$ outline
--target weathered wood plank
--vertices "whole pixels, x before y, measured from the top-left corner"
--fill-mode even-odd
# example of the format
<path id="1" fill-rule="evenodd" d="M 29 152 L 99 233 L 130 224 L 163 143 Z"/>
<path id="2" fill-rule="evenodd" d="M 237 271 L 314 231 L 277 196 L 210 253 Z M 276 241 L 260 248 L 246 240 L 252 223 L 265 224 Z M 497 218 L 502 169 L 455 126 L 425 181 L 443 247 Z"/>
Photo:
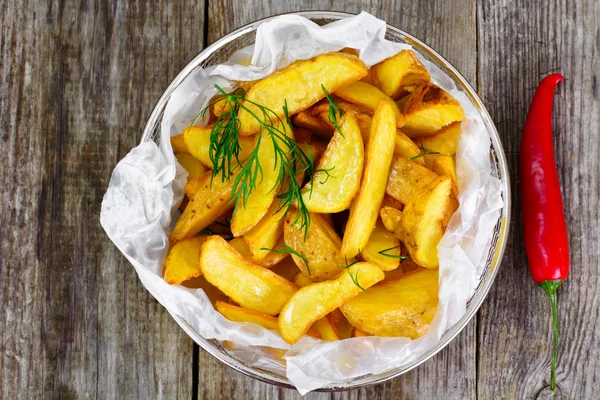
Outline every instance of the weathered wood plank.
<path id="1" fill-rule="evenodd" d="M 509 248 L 498 279 L 480 314 L 478 393 L 480 398 L 535 398 L 541 390 L 543 398 L 547 393 L 551 348 L 551 335 L 549 302 L 544 292 L 533 283 L 528 273 L 521 228 L 520 193 L 518 174 L 518 155 L 521 133 L 530 100 L 539 81 L 550 72 L 561 72 L 567 80 L 558 86 L 553 119 L 557 160 L 570 236 L 572 274 L 559 291 L 560 347 L 558 374 L 558 385 L 562 398 L 579 399 L 597 398 L 600 386 L 597 376 L 600 369 L 598 343 L 600 339 L 598 330 L 600 301 L 597 286 L 600 269 L 598 256 L 600 241 L 598 223 L 600 167 L 598 156 L 600 149 L 600 105 L 598 101 L 598 81 L 600 37 L 600 3 L 591 1 L 541 2 L 482 1 L 478 12 L 479 60 L 481 64 L 479 89 L 495 120 L 509 158 L 513 188 L 513 216 Z"/>
<path id="2" fill-rule="evenodd" d="M 406 1 L 385 2 L 372 1 L 367 4 L 359 1 L 309 1 L 297 2 L 222 0 L 209 0 L 208 39 L 209 44 L 235 28 L 264 17 L 290 11 L 309 10 L 339 10 L 357 13 L 364 10 L 420 38 L 437 50 L 458 68 L 475 87 L 476 69 L 476 45 L 475 2 L 462 0 L 422 2 Z M 387 383 L 375 386 L 364 390 L 333 394 L 331 398 L 340 399 L 403 398 L 447 398 L 466 399 L 475 397 L 476 367 L 476 327 L 473 321 L 445 350 L 417 369 Z M 226 376 L 220 375 L 210 378 L 206 376 L 206 365 L 208 354 L 201 352 L 200 361 L 200 379 L 218 379 L 220 385 L 230 388 L 221 381 L 237 381 L 236 387 L 243 386 L 248 393 L 260 393 L 259 398 L 291 398 L 293 392 L 272 392 L 268 385 L 248 379 L 230 370 Z M 210 391 L 199 388 L 200 397 L 218 397 L 222 386 L 214 386 Z"/>
<path id="3" fill-rule="evenodd" d="M 5 1 L 0 3 L 1 28 L 0 47 L 0 145 L 3 156 L 0 165 L 2 189 L 0 196 L 0 272 L 3 276 L 0 287 L 0 398 L 191 398 L 192 386 L 192 342 L 141 285 L 134 270 L 106 237 L 99 224 L 100 204 L 114 165 L 138 142 L 143 126 L 157 99 L 180 68 L 202 48 L 204 3 L 192 1 L 185 4 L 164 1 L 152 3 L 121 1 L 112 2 L 76 1 L 35 2 Z"/>

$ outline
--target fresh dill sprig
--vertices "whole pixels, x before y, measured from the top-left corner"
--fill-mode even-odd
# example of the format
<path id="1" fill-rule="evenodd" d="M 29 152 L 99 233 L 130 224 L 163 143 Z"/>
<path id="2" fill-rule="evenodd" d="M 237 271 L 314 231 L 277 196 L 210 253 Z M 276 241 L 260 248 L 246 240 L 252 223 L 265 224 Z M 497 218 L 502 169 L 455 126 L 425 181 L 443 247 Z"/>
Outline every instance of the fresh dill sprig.
<path id="1" fill-rule="evenodd" d="M 282 249 L 277 249 L 261 248 L 261 250 L 266 250 L 277 253 L 284 254 L 290 254 L 294 255 L 298 257 L 302 260 L 306 267 L 309 276 L 310 274 L 311 276 L 310 268 L 308 264 L 307 258 L 303 255 L 296 251 L 292 248 L 286 244 L 283 244 Z"/>
<path id="2" fill-rule="evenodd" d="M 241 89 L 227 93 L 217 85 L 214 86 L 223 97 L 214 102 L 225 101 L 225 107 L 211 130 L 209 156 L 214 167 L 212 178 L 220 174 L 223 181 L 228 180 L 234 175 L 231 202 L 245 207 L 249 196 L 263 180 L 264 174 L 259 157 L 259 149 L 263 135 L 267 135 L 274 148 L 275 162 L 274 167 L 278 174 L 276 181 L 271 190 L 279 190 L 280 205 L 277 212 L 284 208 L 286 214 L 293 205 L 298 209 L 293 225 L 297 223 L 306 236 L 310 222 L 310 215 L 301 196 L 301 183 L 295 177 L 311 175 L 314 169 L 314 161 L 311 154 L 307 155 L 292 137 L 286 133 L 285 122 L 292 129 L 286 101 L 283 110 L 286 122 L 273 110 L 245 98 L 245 91 Z M 244 110 L 257 121 L 260 128 L 257 134 L 256 146 L 247 158 L 239 160 L 240 149 L 239 136 L 241 125 L 238 117 L 239 110 Z M 203 117 L 213 103 L 200 112 Z M 254 111 L 247 106 L 253 106 Z"/>
<path id="3" fill-rule="evenodd" d="M 333 167 L 332 167 L 328 169 L 321 168 L 314 171 L 314 175 L 313 176 L 320 172 L 327 174 L 324 181 L 319 181 L 320 184 L 325 184 L 328 180 L 330 177 L 335 179 L 336 177 L 330 173 L 335 167 L 334 165 Z"/>
<path id="4" fill-rule="evenodd" d="M 222 112 L 218 117 L 213 126 L 210 133 L 210 138 L 209 157 L 213 165 L 212 179 L 220 174 L 222 181 L 229 180 L 235 167 L 241 163 L 239 156 L 241 149 L 239 138 L 240 123 L 238 117 L 239 107 L 236 107 L 237 102 L 245 96 L 245 90 L 241 88 L 236 89 L 231 93 L 227 93 L 217 85 L 214 85 L 216 89 L 223 97 L 210 104 L 201 111 L 199 115 L 204 119 L 207 112 L 214 104 L 225 101 L 225 105 Z"/>
<path id="5" fill-rule="evenodd" d="M 323 84 L 321 84 L 322 91 L 324 92 L 325 96 L 329 103 L 328 118 L 329 122 L 333 124 L 335 128 L 340 134 L 343 138 L 344 136 L 339 126 L 338 119 L 338 113 L 340 118 L 344 113 L 343 109 L 340 107 L 327 90 Z"/>
<path id="6" fill-rule="evenodd" d="M 348 262 L 347 256 L 344 256 L 345 260 L 345 265 L 343 266 L 338 266 L 338 268 L 342 268 L 348 270 L 348 273 L 350 277 L 354 284 L 362 290 L 366 290 L 359 284 L 358 277 L 360 270 L 359 268 L 353 276 L 349 269 L 352 265 L 357 264 L 360 257 L 360 252 L 359 250 L 357 257 L 353 262 L 349 263 Z"/>
<path id="7" fill-rule="evenodd" d="M 436 152 L 429 149 L 424 148 L 422 141 L 421 139 L 420 144 L 419 148 L 424 151 L 423 152 L 415 156 L 408 158 L 408 162 L 409 161 L 431 154 L 440 154 L 440 152 Z"/>
<path id="8" fill-rule="evenodd" d="M 403 254 L 398 255 L 392 254 L 387 254 L 387 252 L 396 249 L 401 248 L 401 245 L 399 245 L 394 247 L 385 249 L 378 252 L 378 254 L 391 258 L 400 259 L 403 261 L 406 259 L 410 259 L 410 257 L 407 253 L 407 255 L 401 255 Z"/>

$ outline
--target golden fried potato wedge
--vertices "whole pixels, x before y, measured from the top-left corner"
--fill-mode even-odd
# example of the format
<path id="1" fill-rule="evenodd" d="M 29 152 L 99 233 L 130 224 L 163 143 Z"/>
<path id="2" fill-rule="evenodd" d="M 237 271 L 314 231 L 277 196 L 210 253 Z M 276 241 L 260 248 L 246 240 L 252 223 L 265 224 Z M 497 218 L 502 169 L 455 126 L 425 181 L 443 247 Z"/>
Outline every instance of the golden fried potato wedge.
<path id="1" fill-rule="evenodd" d="M 437 179 L 438 175 L 425 167 L 416 163 L 413 161 L 409 161 L 401 157 L 396 157 L 393 161 L 390 170 L 385 193 L 405 205 L 419 192 L 426 186 Z"/>
<path id="2" fill-rule="evenodd" d="M 380 213 L 381 220 L 383 224 L 386 229 L 394 234 L 396 238 L 401 239 L 402 237 L 401 232 L 402 226 L 401 228 L 402 211 L 393 207 L 386 206 L 381 208 Z"/>
<path id="3" fill-rule="evenodd" d="M 307 109 L 299 112 L 291 117 L 293 125 L 297 127 L 305 128 L 326 139 L 331 138 L 334 130 L 332 125 L 331 125 L 312 115 L 311 109 Z"/>
<path id="4" fill-rule="evenodd" d="M 182 153 L 189 154 L 187 147 L 185 144 L 184 138 L 182 134 L 174 136 L 170 137 L 171 144 L 173 149 L 177 152 Z"/>
<path id="5" fill-rule="evenodd" d="M 333 278 L 342 272 L 341 266 L 345 265 L 345 259 L 340 253 L 341 240 L 335 231 L 330 221 L 320 214 L 310 214 L 310 222 L 306 236 L 305 238 L 303 230 L 293 223 L 296 218 L 297 211 L 294 209 L 287 214 L 284 225 L 284 240 L 285 244 L 304 257 L 302 258 L 292 253 L 292 257 L 301 272 L 309 277 L 313 281 L 321 281 Z"/>
<path id="6" fill-rule="evenodd" d="M 188 181 L 198 178 L 205 174 L 207 171 L 206 167 L 201 163 L 196 158 L 189 154 L 183 153 L 175 153 L 175 156 L 180 165 L 188 172 Z"/>
<path id="7" fill-rule="evenodd" d="M 341 212 L 349 207 L 352 200 L 358 191 L 362 175 L 364 154 L 364 147 L 360 130 L 355 115 L 348 113 L 343 115 L 339 122 L 341 132 L 337 131 L 320 160 L 312 180 L 305 185 L 302 196 L 306 207 L 310 212 L 329 213 Z"/>
<path id="8" fill-rule="evenodd" d="M 426 136 L 419 139 L 420 144 L 426 149 L 445 155 L 453 156 L 456 154 L 458 142 L 461 134 L 461 122 L 455 122 L 443 128 L 435 134 L 431 136 Z"/>
<path id="9" fill-rule="evenodd" d="M 361 337 L 372 336 L 364 332 L 357 328 L 353 328 L 352 332 L 351 333 L 351 337 Z"/>
<path id="10" fill-rule="evenodd" d="M 240 136 L 255 134 L 260 128 L 260 124 L 250 113 L 260 114 L 260 110 L 252 101 L 275 112 L 280 118 L 284 118 L 283 108 L 287 101 L 288 113 L 292 115 L 309 107 L 326 96 L 321 87 L 323 85 L 328 92 L 332 93 L 340 87 L 360 79 L 367 75 L 367 68 L 358 57 L 338 52 L 323 54 L 308 60 L 297 61 L 265 78 L 255 83 L 247 92 L 244 103 L 248 110 L 241 109 L 237 115 L 240 122 Z"/>
<path id="11" fill-rule="evenodd" d="M 363 81 L 357 81 L 338 89 L 335 93 L 335 95 L 349 102 L 361 105 L 373 111 L 374 111 L 381 100 L 388 100 L 396 117 L 396 127 L 401 128 L 404 124 L 404 119 L 401 111 L 393 99 L 374 86 Z"/>
<path id="12" fill-rule="evenodd" d="M 275 199 L 264 217 L 249 231 L 245 233 L 243 237 L 246 242 L 254 260 L 262 260 L 269 255 L 283 235 L 283 231 L 284 219 L 286 208 L 284 207 L 280 209 L 280 203 L 279 199 Z"/>
<path id="13" fill-rule="evenodd" d="M 201 162 L 205 166 L 210 169 L 213 169 L 213 165 L 209 155 L 210 145 L 210 137 L 212 126 L 202 127 L 190 126 L 185 128 L 182 134 L 185 142 L 186 147 L 189 153 Z M 239 137 L 240 149 L 239 160 L 241 161 L 245 160 L 255 147 L 255 137 Z M 236 160 L 232 160 L 234 163 Z"/>
<path id="14" fill-rule="evenodd" d="M 372 233 L 365 247 L 361 251 L 361 255 L 365 260 L 373 263 L 381 267 L 385 271 L 396 269 L 400 263 L 400 242 L 393 233 L 387 230 L 382 222 L 378 220 Z"/>
<path id="15" fill-rule="evenodd" d="M 337 330 L 335 325 L 334 314 L 336 314 L 335 317 L 339 321 L 339 315 L 342 312 L 336 309 L 327 316 L 316 321 L 311 328 L 320 335 L 321 339 L 329 341 L 341 340 L 340 335 Z M 294 277 L 293 282 L 301 287 L 305 287 L 314 283 L 309 277 L 300 272 L 298 272 Z"/>
<path id="16" fill-rule="evenodd" d="M 196 193 L 200 190 L 205 182 L 205 179 L 203 179 L 203 175 L 194 179 L 188 181 L 184 188 L 184 191 L 188 198 L 193 198 Z"/>
<path id="17" fill-rule="evenodd" d="M 216 219 L 231 209 L 234 204 L 230 204 L 232 187 L 234 177 L 229 181 L 222 182 L 222 179 L 214 179 L 211 186 L 211 180 L 212 172 L 208 172 L 201 177 L 199 188 L 195 194 L 190 200 L 188 205 L 183 213 L 177 221 L 170 237 L 171 246 L 183 239 L 193 236 L 211 224 Z"/>
<path id="18" fill-rule="evenodd" d="M 336 329 L 338 333 L 342 339 L 347 339 L 351 337 L 352 337 L 352 333 L 353 327 L 341 312 L 339 309 L 336 309 L 340 316 L 339 321 L 335 323 Z M 332 317 L 333 313 L 329 315 Z"/>
<path id="19" fill-rule="evenodd" d="M 332 341 L 341 340 L 341 337 L 336 328 L 335 323 L 334 325 L 328 315 L 318 320 L 313 323 L 310 329 L 318 333 L 321 339 L 327 341 Z"/>
<path id="20" fill-rule="evenodd" d="M 451 178 L 452 182 L 452 190 L 455 196 L 458 196 L 458 184 L 456 172 L 456 166 L 453 157 L 446 155 L 439 155 L 434 161 L 432 167 L 433 172 L 441 176 L 446 176 Z"/>
<path id="21" fill-rule="evenodd" d="M 281 159 L 281 155 L 276 153 L 276 148 L 280 148 L 284 152 L 289 152 L 290 150 L 284 139 L 266 132 L 264 132 L 259 136 L 258 158 L 262 173 L 255 187 L 244 201 L 240 199 L 236 203 L 233 218 L 231 224 L 231 229 L 232 233 L 235 237 L 243 235 L 249 231 L 266 215 L 279 191 L 280 185 L 280 175 L 281 163 L 285 161 Z M 277 123 L 280 134 L 284 134 L 293 139 L 293 134 L 287 123 Z"/>
<path id="22" fill-rule="evenodd" d="M 216 303 L 216 301 L 227 301 L 229 298 L 218 289 L 209 283 L 204 276 L 197 276 L 199 277 L 192 278 L 181 283 L 182 286 L 193 289 L 202 289 L 205 293 L 213 305 L 213 307 Z"/>
<path id="23" fill-rule="evenodd" d="M 295 276 L 299 273 L 299 269 L 291 257 L 287 257 L 269 269 L 281 276 L 290 281 L 294 281 Z"/>
<path id="24" fill-rule="evenodd" d="M 356 115 L 360 115 L 373 116 L 373 109 L 364 106 L 360 104 L 351 103 L 343 99 L 333 96 L 334 99 L 338 106 L 342 109 L 344 113 L 351 113 Z M 313 116 L 317 116 L 323 113 L 329 114 L 330 103 L 327 99 L 323 99 L 311 107 Z"/>
<path id="25" fill-rule="evenodd" d="M 203 244 L 207 236 L 203 235 L 188 238 L 177 243 L 171 248 L 165 262 L 163 274 L 165 281 L 170 284 L 180 284 L 185 281 L 198 276 L 202 274 L 198 261 L 198 257 L 201 245 Z"/>
<path id="26" fill-rule="evenodd" d="M 298 286 L 266 268 L 252 263 L 244 259 L 229 243 L 219 236 L 211 236 L 205 240 L 200 250 L 199 261 L 203 274 L 210 283 L 219 289 L 242 307 L 269 315 L 277 315 L 283 306 L 297 290 Z"/>
<path id="27" fill-rule="evenodd" d="M 239 237 L 231 240 L 229 244 L 237 250 L 241 254 L 243 258 L 255 264 L 260 265 L 266 268 L 271 268 L 279 264 L 283 260 L 287 258 L 289 254 L 283 251 L 283 238 L 280 238 L 276 245 L 272 248 L 277 251 L 271 251 L 267 256 L 260 260 L 255 259 L 250 251 L 249 247 L 243 237 Z"/>
<path id="28" fill-rule="evenodd" d="M 302 337 L 315 321 L 319 320 L 357 295 L 386 277 L 381 269 L 373 263 L 361 262 L 350 266 L 347 270 L 336 279 L 313 284 L 300 289 L 290 298 L 281 311 L 278 322 L 281 335 L 286 342 L 294 344 Z"/>
<path id="29" fill-rule="evenodd" d="M 411 50 L 402 50 L 401 52 L 373 66 L 371 70 L 374 72 L 380 87 L 383 92 L 394 99 L 399 99 L 402 95 L 406 93 L 405 87 L 409 86 L 420 85 L 431 80 L 430 74 L 420 61 L 415 56 Z"/>
<path id="30" fill-rule="evenodd" d="M 365 153 L 364 172 L 360 189 L 352 204 L 349 217 L 344 234 L 341 253 L 349 259 L 353 258 L 364 248 L 375 225 L 377 217 L 385 192 L 385 187 L 387 183 L 387 177 L 392 159 L 396 132 L 394 111 L 390 101 L 381 100 L 375 111 L 368 144 Z"/>
<path id="31" fill-rule="evenodd" d="M 297 272 L 294 277 L 292 281 L 300 287 L 304 287 L 314 283 L 308 276 L 301 272 Z"/>
<path id="32" fill-rule="evenodd" d="M 342 312 L 355 327 L 368 335 L 406 337 L 413 339 L 417 338 L 425 334 L 437 310 L 438 298 L 438 270 L 421 270 L 405 274 L 396 279 L 385 281 L 358 295 L 341 306 Z"/>
<path id="33" fill-rule="evenodd" d="M 216 309 L 226 318 L 234 322 L 245 322 L 254 323 L 268 329 L 278 331 L 278 319 L 275 317 L 258 312 L 240 307 L 221 301 L 216 301 Z"/>
<path id="34" fill-rule="evenodd" d="M 426 268 L 437 268 L 439 264 L 437 247 L 444 233 L 449 220 L 458 207 L 458 202 L 452 191 L 452 180 L 447 177 L 440 177 L 422 190 L 410 201 L 406 205 L 402 213 L 401 224 L 401 239 L 413 260 L 418 264 Z"/>
<path id="35" fill-rule="evenodd" d="M 396 134 L 395 145 L 395 150 L 394 154 L 397 156 L 406 158 L 418 164 L 422 165 L 426 164 L 422 156 L 418 156 L 424 152 L 424 150 L 419 148 L 413 141 L 400 130 L 397 130 Z"/>
<path id="36" fill-rule="evenodd" d="M 434 134 L 444 127 L 457 121 L 463 121 L 465 118 L 464 112 L 458 101 L 444 90 L 431 83 L 427 83 L 416 88 L 414 92 L 410 94 L 403 109 L 404 119 L 405 124 L 403 130 L 410 138 L 415 139 Z"/>
<path id="37" fill-rule="evenodd" d="M 403 210 L 404 205 L 395 199 L 390 196 L 386 194 L 382 203 L 381 207 L 390 207 L 395 208 L 399 210 Z"/>

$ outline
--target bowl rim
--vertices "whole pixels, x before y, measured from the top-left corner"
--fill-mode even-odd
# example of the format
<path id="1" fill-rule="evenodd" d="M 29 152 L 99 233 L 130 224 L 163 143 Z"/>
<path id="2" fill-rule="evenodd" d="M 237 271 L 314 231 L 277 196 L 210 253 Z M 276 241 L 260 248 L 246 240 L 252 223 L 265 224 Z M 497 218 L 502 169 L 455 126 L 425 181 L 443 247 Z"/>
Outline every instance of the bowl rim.
<path id="1" fill-rule="evenodd" d="M 400 367 L 375 375 L 368 375 L 374 379 L 344 386 L 330 386 L 313 390 L 317 392 L 333 392 L 357 389 L 381 383 L 399 376 L 417 367 L 435 355 L 448 345 L 465 327 L 473 318 L 480 308 L 497 276 L 504 256 L 508 240 L 511 216 L 511 198 L 510 175 L 504 150 L 494 123 L 483 102 L 468 81 L 456 70 L 454 66 L 429 46 L 420 40 L 404 31 L 391 25 L 386 22 L 386 29 L 401 35 L 406 41 L 431 58 L 458 83 L 479 111 L 490 136 L 493 150 L 498 162 L 496 164 L 502 184 L 504 203 L 502 210 L 499 235 L 490 269 L 490 277 L 476 289 L 467 306 L 467 312 L 443 334 L 438 343 L 418 358 Z M 244 25 L 225 35 L 204 49 L 186 65 L 172 81 L 157 102 L 143 130 L 141 142 L 151 140 L 152 132 L 155 126 L 160 126 L 160 119 L 167 102 L 173 92 L 189 74 L 194 69 L 203 61 L 224 45 L 257 28 L 261 24 L 283 15 L 297 15 L 309 18 L 330 18 L 338 20 L 358 15 L 353 13 L 334 11 L 311 10 L 282 13 L 259 19 Z M 291 389 L 297 389 L 287 381 L 274 379 L 272 374 L 261 374 L 261 371 L 243 364 L 233 357 L 218 350 L 214 344 L 201 336 L 181 317 L 168 310 L 172 317 L 188 335 L 201 347 L 216 359 L 235 370 L 255 379 L 274 385 Z M 354 378 L 359 380 L 364 377 Z"/>

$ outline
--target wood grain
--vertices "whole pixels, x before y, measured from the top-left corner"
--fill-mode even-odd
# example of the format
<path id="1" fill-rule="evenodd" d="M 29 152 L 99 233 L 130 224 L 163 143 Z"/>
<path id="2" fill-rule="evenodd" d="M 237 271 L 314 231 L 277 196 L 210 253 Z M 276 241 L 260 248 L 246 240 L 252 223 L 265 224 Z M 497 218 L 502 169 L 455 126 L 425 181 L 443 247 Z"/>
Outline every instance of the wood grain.
<path id="1" fill-rule="evenodd" d="M 478 392 L 480 398 L 499 399 L 546 397 L 551 353 L 550 318 L 549 302 L 543 291 L 534 285 L 528 274 L 520 221 L 518 166 L 519 140 L 530 100 L 539 81 L 550 72 L 561 72 L 567 80 L 558 86 L 553 119 L 557 162 L 570 238 L 572 269 L 570 277 L 559 290 L 560 345 L 558 374 L 559 398 L 574 399 L 597 398 L 600 386 L 597 376 L 600 370 L 599 333 L 594 327 L 599 323 L 600 298 L 597 288 L 600 269 L 598 259 L 600 240 L 598 224 L 600 166 L 598 156 L 600 149 L 600 106 L 598 102 L 598 82 L 600 39 L 600 3 L 591 1 L 576 1 L 526 2 L 498 1 L 483 1 L 478 10 L 479 59 L 481 64 L 479 89 L 495 120 L 508 156 L 512 175 L 513 205 L 512 235 L 500 275 L 480 313 Z"/>
<path id="2" fill-rule="evenodd" d="M 208 25 L 208 40 L 209 44 L 237 27 L 267 16 L 293 11 L 310 10 L 339 10 L 354 13 L 364 10 L 418 37 L 437 50 L 452 63 L 474 86 L 476 75 L 476 41 L 475 2 L 458 0 L 425 2 L 403 1 L 371 1 L 366 3 L 357 1 L 274 1 L 210 0 L 209 4 Z M 333 399 L 354 399 L 431 398 L 464 399 L 475 398 L 476 368 L 476 326 L 473 320 L 452 343 L 436 356 L 415 370 L 389 382 L 358 391 L 331 394 Z M 245 385 L 253 393 L 260 393 L 262 399 L 296 398 L 289 392 L 261 392 L 267 384 L 246 380 L 240 373 L 230 372 L 230 376 L 239 378 L 238 385 Z M 201 376 L 208 354 L 200 352 L 200 372 Z M 217 397 L 217 392 L 200 391 L 207 398 Z"/>
<path id="3" fill-rule="evenodd" d="M 192 342 L 142 286 L 133 269 L 110 242 L 99 225 L 100 204 L 113 167 L 139 139 L 143 125 L 160 94 L 183 65 L 202 48 L 204 3 L 174 4 L 164 1 L 149 4 L 142 2 L 64 1 L 44 2 L 1 1 L 0 6 L 2 25 L 0 46 L 0 145 L 3 156 L 0 165 L 2 190 L 0 200 L 0 274 L 0 398 L 190 398 L 192 390 Z"/>
<path id="4" fill-rule="evenodd" d="M 440 52 L 478 89 L 498 127 L 508 157 L 513 181 L 513 215 L 510 241 L 500 275 L 478 317 L 445 350 L 415 370 L 383 384 L 352 392 L 308 394 L 307 399 L 469 399 L 546 398 L 550 355 L 549 302 L 528 276 L 520 226 L 518 144 L 529 101 L 540 78 L 551 72 L 563 72 L 567 81 L 559 86 L 554 115 L 556 154 L 570 233 L 572 274 L 559 292 L 560 311 L 559 398 L 578 399 L 597 398 L 600 386 L 599 332 L 594 328 L 599 322 L 600 296 L 597 291 L 599 271 L 600 113 L 598 81 L 600 42 L 600 4 L 591 0 L 558 1 L 460 0 L 407 1 L 273 0 L 142 1 L 0 0 L 0 168 L 0 398 L 109 398 L 300 399 L 299 393 L 255 381 L 221 364 L 195 345 L 143 287 L 129 264 L 107 238 L 99 225 L 100 204 L 114 165 L 139 141 L 142 128 L 159 96 L 182 67 L 207 44 L 245 23 L 283 12 L 317 9 L 357 12 L 363 9 L 418 37 Z"/>

